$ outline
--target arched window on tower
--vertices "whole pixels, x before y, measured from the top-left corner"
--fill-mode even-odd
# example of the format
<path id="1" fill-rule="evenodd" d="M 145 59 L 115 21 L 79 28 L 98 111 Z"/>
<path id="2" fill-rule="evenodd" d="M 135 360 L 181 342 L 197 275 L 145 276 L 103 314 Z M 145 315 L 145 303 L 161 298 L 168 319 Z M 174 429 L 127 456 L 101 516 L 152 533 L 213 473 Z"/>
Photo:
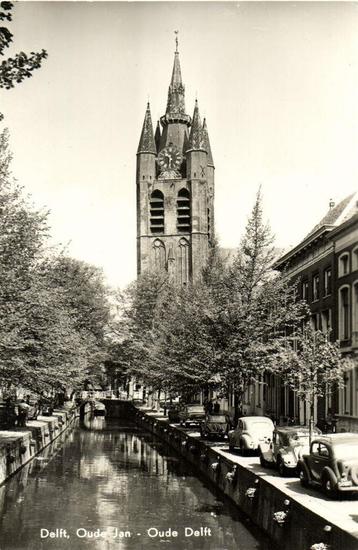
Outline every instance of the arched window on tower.
<path id="1" fill-rule="evenodd" d="M 178 232 L 185 233 L 190 233 L 191 227 L 190 197 L 190 194 L 188 190 L 183 188 L 178 192 L 177 203 L 177 226 Z"/>
<path id="2" fill-rule="evenodd" d="M 178 245 L 177 264 L 177 282 L 181 285 L 189 283 L 189 274 L 190 276 L 189 267 L 189 252 L 190 248 L 189 247 L 189 242 L 185 238 L 181 238 Z"/>
<path id="3" fill-rule="evenodd" d="M 150 228 L 152 233 L 156 234 L 160 234 L 164 233 L 164 196 L 162 192 L 158 190 L 152 192 L 150 199 Z"/>
<path id="4" fill-rule="evenodd" d="M 154 264 L 154 268 L 157 270 L 162 270 L 166 268 L 166 255 L 165 246 L 163 242 L 159 239 L 156 239 L 153 243 Z"/>

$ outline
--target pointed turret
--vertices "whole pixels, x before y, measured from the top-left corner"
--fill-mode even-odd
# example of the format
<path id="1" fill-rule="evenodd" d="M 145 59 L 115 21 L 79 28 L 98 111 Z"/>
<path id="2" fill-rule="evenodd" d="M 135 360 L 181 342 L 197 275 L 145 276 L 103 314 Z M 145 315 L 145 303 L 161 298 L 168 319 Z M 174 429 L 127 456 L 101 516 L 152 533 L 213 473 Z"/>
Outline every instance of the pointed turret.
<path id="1" fill-rule="evenodd" d="M 157 125 L 154 138 L 156 147 L 156 150 L 159 151 L 161 136 L 160 124 L 158 120 Z"/>
<path id="2" fill-rule="evenodd" d="M 138 148 L 137 153 L 151 153 L 155 154 L 157 153 L 154 139 L 152 122 L 150 110 L 150 105 L 148 101 L 142 129 L 142 131 Z"/>
<path id="3" fill-rule="evenodd" d="M 210 166 L 214 166 L 214 164 L 212 154 L 209 137 L 207 128 L 206 119 L 204 117 L 202 129 L 204 148 L 208 154 L 207 161 L 208 165 Z"/>
<path id="4" fill-rule="evenodd" d="M 192 122 L 190 134 L 189 139 L 189 150 L 206 150 L 204 143 L 204 136 L 200 116 L 199 111 L 198 102 L 199 101 L 195 100 L 195 104 Z"/>

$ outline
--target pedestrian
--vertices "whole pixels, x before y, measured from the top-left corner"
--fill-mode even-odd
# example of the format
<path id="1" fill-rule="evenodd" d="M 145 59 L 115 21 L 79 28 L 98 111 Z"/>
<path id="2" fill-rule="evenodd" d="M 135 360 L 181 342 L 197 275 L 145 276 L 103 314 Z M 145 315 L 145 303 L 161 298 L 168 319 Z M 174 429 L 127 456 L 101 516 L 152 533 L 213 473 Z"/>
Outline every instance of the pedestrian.
<path id="1" fill-rule="evenodd" d="M 326 432 L 329 433 L 335 433 L 336 431 L 336 422 L 331 408 L 328 408 L 326 419 Z"/>
<path id="2" fill-rule="evenodd" d="M 213 411 L 213 403 L 211 399 L 210 399 L 207 404 L 207 411 L 208 415 L 211 415 Z"/>
<path id="3" fill-rule="evenodd" d="M 220 403 L 217 401 L 216 401 L 213 407 L 213 410 L 214 414 L 219 414 L 220 410 Z"/>
<path id="4" fill-rule="evenodd" d="M 15 404 L 13 399 L 11 396 L 6 399 L 5 408 L 5 427 L 9 429 L 15 427 L 17 419 L 17 417 L 15 409 Z"/>
<path id="5" fill-rule="evenodd" d="M 25 400 L 21 400 L 18 404 L 18 427 L 26 427 L 26 423 L 29 409 L 31 408 Z"/>

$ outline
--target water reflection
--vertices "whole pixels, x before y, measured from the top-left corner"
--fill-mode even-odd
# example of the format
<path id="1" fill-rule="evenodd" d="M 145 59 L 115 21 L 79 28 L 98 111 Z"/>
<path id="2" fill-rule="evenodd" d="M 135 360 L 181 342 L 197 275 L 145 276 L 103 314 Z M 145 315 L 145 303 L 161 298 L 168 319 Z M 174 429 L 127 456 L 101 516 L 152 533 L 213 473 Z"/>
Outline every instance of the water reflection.
<path id="1" fill-rule="evenodd" d="M 1 549 L 42 549 L 67 550 L 87 548 L 102 550 L 113 549 L 160 549 L 164 546 L 177 550 L 204 549 L 227 550 L 240 549 L 247 550 L 270 548 L 262 541 L 258 541 L 244 525 L 236 510 L 211 492 L 188 465 L 183 464 L 164 444 L 132 426 L 121 426 L 109 423 L 101 416 L 86 421 L 85 425 L 65 435 L 0 489 L 0 531 Z"/>

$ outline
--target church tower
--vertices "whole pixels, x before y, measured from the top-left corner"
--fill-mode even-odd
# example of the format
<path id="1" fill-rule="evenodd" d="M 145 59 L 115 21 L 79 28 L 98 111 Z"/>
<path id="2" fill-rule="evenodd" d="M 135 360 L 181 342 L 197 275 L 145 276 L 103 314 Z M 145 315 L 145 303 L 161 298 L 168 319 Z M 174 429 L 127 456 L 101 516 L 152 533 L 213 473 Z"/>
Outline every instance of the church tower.
<path id="1" fill-rule="evenodd" d="M 185 89 L 182 79 L 178 48 L 178 41 L 176 37 L 176 48 L 166 110 L 158 122 L 154 135 L 149 102 L 146 109 L 142 131 L 137 152 L 137 171 L 136 175 L 137 197 L 137 270 L 139 275 L 146 270 L 167 270 L 175 282 L 182 284 L 199 280 L 207 259 L 214 232 L 214 167 L 206 121 L 201 121 L 198 104 L 196 100 L 192 119 L 185 111 Z"/>

